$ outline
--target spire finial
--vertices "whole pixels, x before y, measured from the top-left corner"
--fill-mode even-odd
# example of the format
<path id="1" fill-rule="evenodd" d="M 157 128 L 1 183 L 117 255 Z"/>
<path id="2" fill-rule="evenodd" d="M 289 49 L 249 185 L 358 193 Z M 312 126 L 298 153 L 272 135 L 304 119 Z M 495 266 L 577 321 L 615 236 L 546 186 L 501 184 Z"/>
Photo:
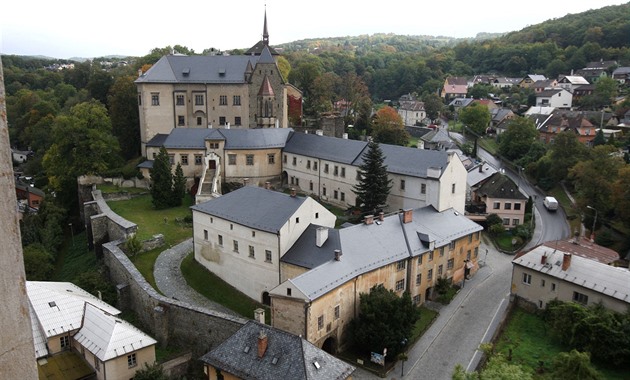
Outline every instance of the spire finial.
<path id="1" fill-rule="evenodd" d="M 269 36 L 267 26 L 266 7 L 266 3 L 265 6 L 264 19 L 263 38 L 263 42 L 265 46 L 268 46 L 269 44 Z"/>

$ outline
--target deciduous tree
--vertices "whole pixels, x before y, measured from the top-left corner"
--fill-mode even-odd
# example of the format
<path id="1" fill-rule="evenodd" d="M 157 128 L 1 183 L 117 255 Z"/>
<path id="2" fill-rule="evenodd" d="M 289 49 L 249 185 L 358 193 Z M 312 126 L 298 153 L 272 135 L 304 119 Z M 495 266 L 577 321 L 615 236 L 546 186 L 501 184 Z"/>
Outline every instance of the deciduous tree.
<path id="1" fill-rule="evenodd" d="M 405 130 L 402 119 L 394 108 L 387 106 L 382 108 L 377 112 L 372 125 L 372 134 L 375 141 L 382 143 L 405 146 L 408 145 L 409 139 L 409 133 Z"/>
<path id="2" fill-rule="evenodd" d="M 499 151 L 501 154 L 510 160 L 515 160 L 524 157 L 538 137 L 538 132 L 532 120 L 521 117 L 515 117 L 514 119 L 510 120 L 506 131 L 500 136 Z"/>
<path id="3" fill-rule="evenodd" d="M 486 106 L 478 103 L 473 103 L 468 106 L 463 108 L 460 112 L 459 116 L 459 120 L 477 135 L 481 135 L 485 134 L 486 129 L 489 125 L 491 118 L 490 112 Z"/>

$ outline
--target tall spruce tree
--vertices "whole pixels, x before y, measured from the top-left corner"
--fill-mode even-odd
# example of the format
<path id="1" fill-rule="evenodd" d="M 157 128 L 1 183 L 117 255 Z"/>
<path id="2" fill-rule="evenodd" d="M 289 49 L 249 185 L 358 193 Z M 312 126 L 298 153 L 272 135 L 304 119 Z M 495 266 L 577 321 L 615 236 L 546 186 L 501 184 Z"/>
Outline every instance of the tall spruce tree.
<path id="1" fill-rule="evenodd" d="M 186 179 L 184 176 L 183 170 L 180 163 L 178 163 L 175 171 L 175 175 L 173 179 L 173 183 L 172 202 L 171 204 L 173 207 L 182 205 L 182 200 L 185 195 L 186 187 Z"/>
<path id="2" fill-rule="evenodd" d="M 163 147 L 161 147 L 158 154 L 155 159 L 150 174 L 152 183 L 151 192 L 153 206 L 157 209 L 162 209 L 170 207 L 173 199 L 173 178 L 169 156 L 167 150 Z"/>
<path id="3" fill-rule="evenodd" d="M 388 176 L 386 167 L 384 164 L 384 155 L 378 143 L 372 141 L 368 144 L 368 148 L 363 157 L 363 163 L 359 168 L 359 183 L 352 188 L 357 197 L 357 203 L 363 212 L 375 212 L 380 207 L 385 206 L 387 198 L 390 192 L 392 185 L 392 181 Z"/>

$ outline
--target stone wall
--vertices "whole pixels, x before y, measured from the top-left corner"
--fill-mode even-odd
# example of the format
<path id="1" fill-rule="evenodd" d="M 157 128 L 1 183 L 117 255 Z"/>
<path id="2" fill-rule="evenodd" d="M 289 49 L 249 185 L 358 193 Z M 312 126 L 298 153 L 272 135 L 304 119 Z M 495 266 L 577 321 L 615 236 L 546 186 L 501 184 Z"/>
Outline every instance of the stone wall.
<path id="1" fill-rule="evenodd" d="M 163 347 L 170 345 L 187 348 L 192 351 L 194 357 L 199 357 L 218 345 L 233 334 L 246 323 L 246 319 L 235 317 L 215 311 L 190 305 L 180 301 L 166 297 L 160 294 L 149 284 L 119 247 L 124 241 L 118 240 L 103 244 L 103 260 L 109 271 L 110 280 L 117 285 L 119 300 L 118 308 L 133 310 L 142 325 L 159 343 Z"/>
<path id="2" fill-rule="evenodd" d="M 102 257 L 102 244 L 110 241 L 122 239 L 124 240 L 129 236 L 136 233 L 137 229 L 137 225 L 123 218 L 111 210 L 103 198 L 100 190 L 92 190 L 92 201 L 85 202 L 83 212 L 85 225 L 88 232 L 88 242 L 91 248 L 93 248 L 98 258 Z"/>

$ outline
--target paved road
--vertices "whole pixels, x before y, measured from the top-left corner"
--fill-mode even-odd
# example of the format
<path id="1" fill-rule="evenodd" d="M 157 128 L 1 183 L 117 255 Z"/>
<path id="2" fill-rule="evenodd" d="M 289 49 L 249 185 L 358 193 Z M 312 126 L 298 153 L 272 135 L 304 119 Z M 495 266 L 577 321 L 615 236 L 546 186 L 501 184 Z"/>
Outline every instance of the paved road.
<path id="1" fill-rule="evenodd" d="M 198 293 L 187 284 L 180 270 L 182 260 L 193 250 L 192 238 L 191 238 L 173 247 L 162 252 L 158 257 L 154 266 L 154 276 L 158 289 L 163 295 L 200 307 L 225 313 L 231 315 L 240 316 L 227 308 L 210 300 Z"/>
<path id="2" fill-rule="evenodd" d="M 481 357 L 481 353 L 477 351 L 480 343 L 488 342 L 502 319 L 507 306 L 511 274 L 511 261 L 513 257 L 499 252 L 485 242 L 480 246 L 480 260 L 487 262 L 479 270 L 472 279 L 468 280 L 451 303 L 441 308 L 437 319 L 408 353 L 409 359 L 404 365 L 404 378 L 415 379 L 445 380 L 450 379 L 455 365 L 460 364 L 469 370 L 474 370 Z M 358 368 L 352 377 L 356 379 L 377 379 L 380 377 Z M 401 379 L 401 362 L 388 374 L 387 379 Z M 484 257 L 486 247 L 488 251 L 487 257 Z"/>

